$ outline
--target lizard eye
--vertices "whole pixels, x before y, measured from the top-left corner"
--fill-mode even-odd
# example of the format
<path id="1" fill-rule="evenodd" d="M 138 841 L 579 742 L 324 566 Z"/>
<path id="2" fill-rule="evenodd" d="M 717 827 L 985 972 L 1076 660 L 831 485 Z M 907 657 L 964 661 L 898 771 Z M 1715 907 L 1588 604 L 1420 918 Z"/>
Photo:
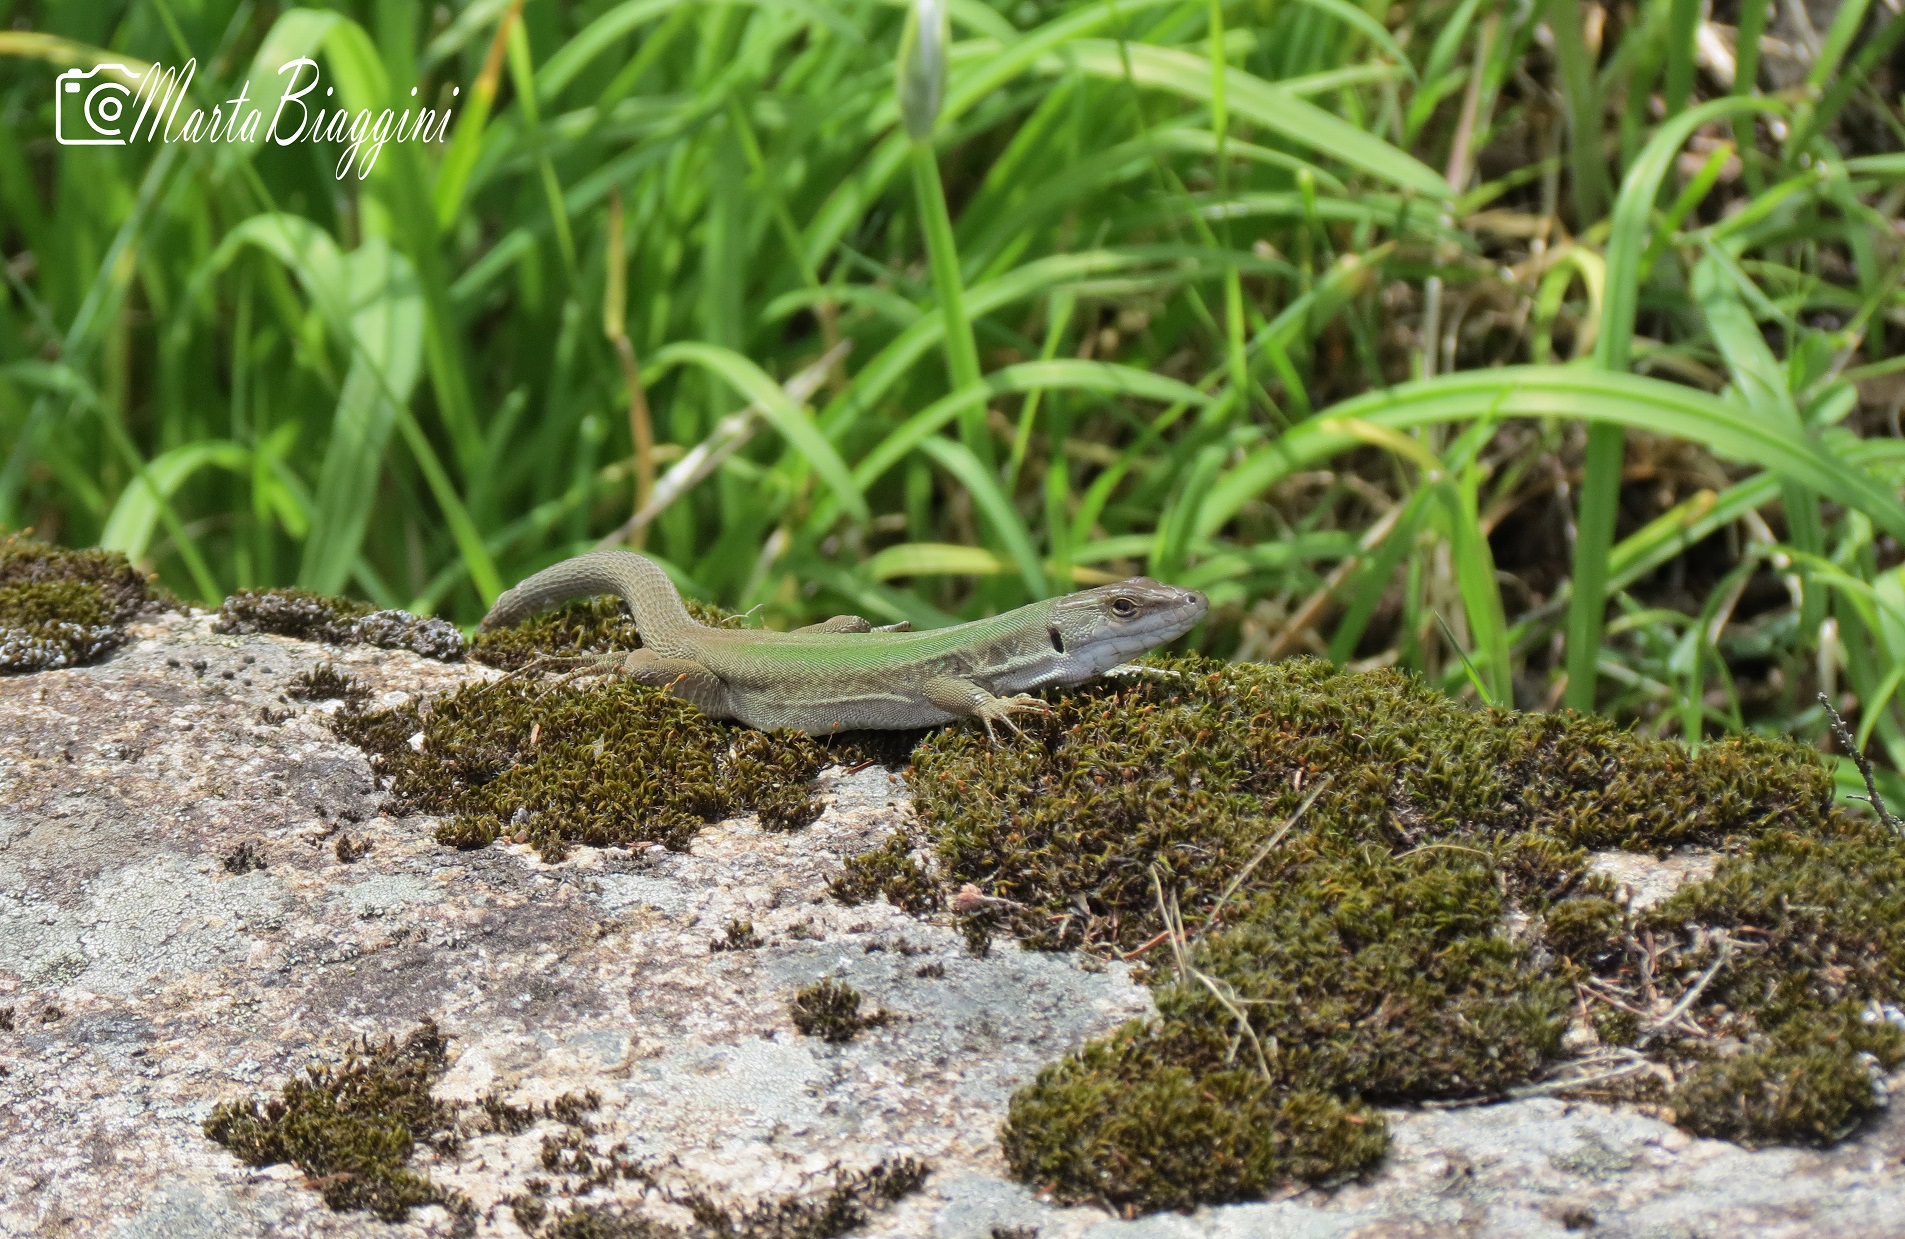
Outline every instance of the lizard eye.
<path id="1" fill-rule="evenodd" d="M 1129 618 L 1136 613 L 1137 607 L 1133 601 L 1125 597 L 1119 597 L 1112 600 L 1110 604 L 1110 609 L 1114 615 L 1120 618 Z"/>

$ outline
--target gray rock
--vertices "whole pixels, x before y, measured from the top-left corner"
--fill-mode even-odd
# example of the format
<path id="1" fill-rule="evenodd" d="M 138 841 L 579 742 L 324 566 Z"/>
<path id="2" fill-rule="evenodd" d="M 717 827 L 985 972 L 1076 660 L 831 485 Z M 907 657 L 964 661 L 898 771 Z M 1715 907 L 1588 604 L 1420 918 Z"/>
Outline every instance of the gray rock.
<path id="1" fill-rule="evenodd" d="M 199 1131 L 217 1101 L 273 1091 L 313 1057 L 336 1060 L 356 1037 L 401 1034 L 430 1017 L 453 1039 L 440 1095 L 471 1101 L 494 1089 L 518 1105 L 594 1090 L 599 1138 L 668 1168 L 677 1183 L 745 1202 L 796 1191 L 827 1171 L 913 1155 L 935 1166 L 924 1190 L 875 1218 L 870 1234 L 972 1239 L 1032 1226 L 1042 1239 L 1126 1239 L 1444 1235 L 1905 1236 L 1905 1118 L 1896 1113 L 1832 1151 L 1750 1150 L 1693 1138 L 1642 1114 L 1556 1100 L 1393 1113 L 1393 1154 L 1367 1182 L 1197 1212 L 1121 1221 L 1092 1208 L 1058 1209 L 1006 1176 L 995 1137 L 1011 1092 L 1054 1058 L 1152 1007 L 1119 964 L 1000 947 L 974 960 L 955 931 L 879 905 L 842 908 L 825 891 L 844 858 L 879 843 L 912 812 L 903 783 L 881 768 L 822 775 L 826 814 L 801 833 L 768 833 L 746 818 L 707 827 L 687 854 L 583 848 L 553 867 L 517 846 L 462 853 L 433 843 L 430 818 L 392 817 L 362 755 L 330 736 L 325 710 L 279 697 L 292 675 L 331 660 L 392 702 L 488 673 L 395 652 L 210 632 L 208 620 L 172 614 L 135 629 L 135 640 L 105 664 L 0 681 L 0 1005 L 14 1008 L 14 1031 L 0 1033 L 0 1235 L 149 1237 L 447 1235 L 452 1219 L 434 1206 L 397 1225 L 328 1210 L 291 1167 L 246 1168 Z M 418 1168 L 473 1200 L 480 1234 L 520 1234 L 505 1200 L 538 1175 L 547 1120 L 518 1135 L 475 1135 L 454 1160 L 421 1155 Z M 840 1046 L 799 1036 L 787 1017 L 792 992 L 821 977 L 844 979 L 892 1019 Z M 755 950 L 711 951 L 731 919 L 750 920 L 766 943 Z M 1631 868 L 1615 875 L 1638 891 L 1668 890 L 1678 877 Z M 354 865 L 336 859 L 339 832 L 373 845 Z M 225 862 L 244 844 L 263 868 Z"/>

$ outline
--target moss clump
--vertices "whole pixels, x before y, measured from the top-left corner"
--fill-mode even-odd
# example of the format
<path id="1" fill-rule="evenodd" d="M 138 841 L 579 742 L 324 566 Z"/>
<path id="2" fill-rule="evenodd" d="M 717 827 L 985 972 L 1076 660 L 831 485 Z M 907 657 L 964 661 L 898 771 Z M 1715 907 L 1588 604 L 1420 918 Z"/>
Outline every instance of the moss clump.
<path id="1" fill-rule="evenodd" d="M 1136 946 L 1160 928 L 1149 868 L 1154 862 L 1183 897 L 1208 904 L 1278 826 L 1317 793 L 1288 842 L 1315 838 L 1319 847 L 1379 845 L 1397 853 L 1427 845 L 1481 848 L 1540 904 L 1570 893 L 1584 876 L 1587 848 L 1626 847 L 1663 851 L 1684 844 L 1717 845 L 1755 835 L 1774 822 L 1813 828 L 1826 820 L 1833 780 L 1818 757 L 1794 743 L 1735 737 L 1691 753 L 1680 743 L 1639 738 L 1600 719 L 1471 709 L 1400 673 L 1344 674 L 1312 659 L 1262 666 L 1180 660 L 1162 665 L 1183 678 L 1077 690 L 1015 744 L 991 747 L 966 729 L 938 733 L 916 751 L 913 779 L 924 823 L 936 838 L 951 881 L 977 881 L 986 891 L 1054 917 L 1049 943 Z M 1280 872 L 1275 857 L 1255 875 L 1261 884 Z"/>
<path id="2" fill-rule="evenodd" d="M 829 888 L 834 897 L 849 906 L 857 906 L 881 895 L 895 907 L 914 915 L 924 915 L 940 908 L 943 902 L 936 884 L 913 858 L 911 841 L 903 834 L 895 833 L 880 848 L 848 858 L 843 872 L 830 881 Z"/>
<path id="3" fill-rule="evenodd" d="M 1601 720 L 1470 709 L 1399 673 L 1342 674 L 1317 661 L 1231 666 L 1189 659 L 1161 664 L 1171 677 L 1073 691 L 1011 742 L 991 747 L 964 730 L 941 731 L 916 750 L 911 778 L 947 884 L 968 886 L 957 899 L 1034 946 L 1107 948 L 1143 960 L 1162 1018 L 1090 1045 L 1019 1091 L 1001 1137 L 1016 1173 L 1066 1200 L 1096 1200 L 1136 1211 L 1250 1197 L 1285 1179 L 1316 1180 L 1356 1171 L 1380 1155 L 1386 1137 L 1360 1106 L 1369 1101 L 1495 1096 L 1542 1076 L 1561 1056 L 1561 1035 L 1585 994 L 1591 1023 L 1610 1041 L 1635 1046 L 1666 1071 L 1683 1124 L 1742 1138 L 1820 1140 L 1870 1109 L 1870 1078 L 1845 1066 L 1892 1060 L 1891 1032 L 1842 1014 L 1859 1004 L 1896 1003 L 1905 980 L 1905 855 L 1898 841 L 1833 809 L 1831 776 L 1817 754 L 1794 744 L 1743 736 L 1699 748 L 1635 736 Z M 1643 917 L 1628 912 L 1587 868 L 1589 848 L 1665 851 L 1690 843 L 1720 849 L 1736 859 Z"/>
<path id="4" fill-rule="evenodd" d="M 821 745 L 810 737 L 794 733 L 768 733 L 736 728 L 729 729 L 727 754 L 722 768 L 733 799 L 754 808 L 764 829 L 787 832 L 803 829 L 819 817 L 825 806 L 809 792 L 811 782 L 830 758 Z"/>
<path id="5" fill-rule="evenodd" d="M 1532 1077 L 1556 1052 L 1574 994 L 1562 978 L 1544 974 L 1527 944 L 1513 942 L 1500 932 L 1504 907 L 1486 859 L 1459 851 L 1433 851 L 1395 858 L 1382 849 L 1321 849 L 1312 857 L 1293 856 L 1282 880 L 1260 891 L 1194 947 L 1189 967 L 1218 980 L 1222 998 L 1191 976 L 1173 977 L 1158 986 L 1157 1001 L 1164 1016 L 1192 1027 L 1230 1030 L 1237 1007 L 1249 1010 L 1251 1035 L 1264 1047 L 1260 1068 L 1285 1089 L 1325 1089 L 1348 1096 L 1393 1100 L 1487 1096 Z"/>
<path id="6" fill-rule="evenodd" d="M 889 1018 L 886 1012 L 877 1011 L 864 1015 L 860 1013 L 862 995 L 846 983 L 824 979 L 799 989 L 790 1004 L 790 1015 L 796 1027 L 802 1034 L 817 1037 L 829 1043 L 845 1043 L 864 1029 L 885 1024 Z"/>
<path id="7" fill-rule="evenodd" d="M 721 937 L 712 939 L 710 943 L 711 952 L 754 950 L 765 943 L 750 920 L 733 919 L 728 922 Z"/>
<path id="8" fill-rule="evenodd" d="M 0 537 L 0 673 L 22 673 L 84 665 L 125 642 L 127 624 L 155 601 L 145 578 L 118 552 L 65 550 L 11 534 Z"/>
<path id="9" fill-rule="evenodd" d="M 725 1203 L 701 1191 L 682 1193 L 671 1189 L 654 1171 L 613 1151 L 589 1158 L 596 1182 L 618 1176 L 641 1182 L 663 1200 L 686 1209 L 695 1219 L 690 1229 L 662 1223 L 626 1206 L 585 1204 L 551 1218 L 549 1208 L 538 1196 L 516 1197 L 511 1203 L 518 1223 L 541 1239 L 837 1239 L 867 1225 L 875 1212 L 919 1190 L 931 1168 L 912 1157 L 884 1160 L 867 1169 L 834 1176 L 827 1186 L 744 1206 Z"/>
<path id="10" fill-rule="evenodd" d="M 1682 1123 L 1695 1132 L 1752 1143 L 1825 1144 L 1846 1135 L 1881 1104 L 1873 1086 L 1874 1067 L 1890 1070 L 1905 1062 L 1905 1031 L 1884 1016 L 1905 1002 L 1905 848 L 1895 834 L 1869 820 L 1837 817 L 1817 832 L 1771 831 L 1720 864 L 1711 880 L 1690 885 L 1648 911 L 1641 924 L 1656 944 L 1649 971 L 1665 977 L 1669 992 L 1680 993 L 1707 977 L 1685 1019 L 1659 1029 L 1663 1055 L 1678 1055 L 1685 1063 L 1670 1101 Z M 1617 985 L 1642 969 L 1631 947 L 1609 972 Z"/>
<path id="11" fill-rule="evenodd" d="M 306 701 L 341 700 L 351 705 L 361 705 L 370 699 L 372 693 L 347 674 L 342 673 L 332 664 L 326 663 L 293 677 L 286 690 L 289 697 Z"/>
<path id="12" fill-rule="evenodd" d="M 812 778 L 828 763 L 882 747 L 879 738 L 837 737 L 823 741 L 795 733 L 764 733 L 716 721 L 663 692 L 613 679 L 590 685 L 514 681 L 494 687 L 472 686 L 427 707 L 407 706 L 391 711 L 345 711 L 336 720 L 341 735 L 364 748 L 409 810 L 449 815 L 438 840 L 471 848 L 507 835 L 535 845 L 546 859 L 559 859 L 571 844 L 627 846 L 647 842 L 681 849 L 703 824 L 736 812 L 753 811 L 765 829 L 793 831 L 811 824 L 825 808 L 811 793 Z M 599 598 L 533 617 L 520 626 L 479 635 L 470 650 L 473 660 L 515 671 L 542 657 L 639 648 L 639 637 L 617 599 Z M 689 611 L 705 623 L 722 624 L 733 618 L 693 602 Z"/>
<path id="13" fill-rule="evenodd" d="M 1625 910 L 1614 900 L 1598 894 L 1559 902 L 1549 910 L 1543 923 L 1543 935 L 1549 948 L 1562 957 L 1585 968 L 1604 967 L 1613 959 L 1623 938 L 1626 921 Z"/>
<path id="14" fill-rule="evenodd" d="M 437 840 L 460 847 L 481 847 L 507 834 L 534 845 L 546 860 L 559 860 L 574 844 L 627 847 L 651 842 L 682 849 L 702 825 L 741 811 L 758 810 L 767 824 L 793 829 L 819 814 L 806 786 L 825 758 L 825 749 L 803 735 L 766 735 L 720 724 L 665 692 L 624 681 L 555 687 L 519 680 L 495 686 L 470 685 L 425 707 L 412 703 L 390 710 L 341 710 L 333 722 L 342 736 L 363 748 L 406 810 L 445 815 Z"/>
<path id="15" fill-rule="evenodd" d="M 264 857 L 263 849 L 257 841 L 248 839 L 243 841 L 222 859 L 222 866 L 225 871 L 235 876 L 240 876 L 267 868 L 268 864 Z"/>
<path id="16" fill-rule="evenodd" d="M 1329 1178 L 1372 1164 L 1386 1149 L 1386 1127 L 1379 1113 L 1323 1092 L 1280 1090 L 1259 1072 L 1229 1061 L 1221 1041 L 1179 1022 L 1151 1026 L 1134 1022 L 1048 1068 L 1013 1097 L 1000 1141 L 1008 1163 L 1018 1177 L 1068 1202 L 1091 1201 L 1117 1211 L 1153 1210 L 1257 1199 L 1284 1180 Z"/>
<path id="17" fill-rule="evenodd" d="M 404 649 L 441 661 L 456 661 L 464 656 L 466 644 L 460 632 L 445 620 L 417 616 L 401 610 L 376 610 L 364 603 L 298 589 L 241 591 L 224 600 L 213 630 L 233 634 L 266 633 L 331 644 L 366 644 L 381 648 Z"/>
<path id="18" fill-rule="evenodd" d="M 1838 1047 L 1819 1046 L 1790 1051 L 1767 1047 L 1698 1066 L 1684 1075 L 1672 1094 L 1672 1103 L 1686 1126 L 1702 1135 L 1754 1145 L 1777 1143 L 1828 1145 L 1850 1133 L 1878 1104 L 1872 1071 L 1855 1056 Z"/>
<path id="19" fill-rule="evenodd" d="M 285 1085 L 278 1098 L 219 1103 L 203 1126 L 206 1135 L 252 1167 L 289 1162 L 303 1171 L 331 1209 L 366 1209 L 385 1221 L 402 1221 L 415 1206 L 441 1203 L 455 1212 L 467 1211 L 468 1202 L 408 1167 L 418 1142 L 448 1153 L 456 1149 L 455 1107 L 432 1098 L 430 1089 L 445 1068 L 446 1040 L 428 1021 L 400 1041 L 365 1042 L 336 1067 L 316 1063 Z"/>

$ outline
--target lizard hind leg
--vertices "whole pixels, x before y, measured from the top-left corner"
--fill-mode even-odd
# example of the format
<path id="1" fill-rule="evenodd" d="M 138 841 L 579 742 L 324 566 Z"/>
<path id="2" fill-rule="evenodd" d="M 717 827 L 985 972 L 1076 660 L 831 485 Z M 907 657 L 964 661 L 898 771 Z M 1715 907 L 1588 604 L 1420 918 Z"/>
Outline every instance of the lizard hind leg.
<path id="1" fill-rule="evenodd" d="M 542 700 L 579 678 L 598 676 L 615 677 L 625 673 L 626 654 L 617 652 L 580 656 L 556 656 L 543 663 L 543 668 L 568 667 L 566 671 L 552 680 L 536 700 Z"/>
<path id="2" fill-rule="evenodd" d="M 487 693 L 515 680 L 548 670 L 566 668 L 571 670 L 556 680 L 557 686 L 579 675 L 613 673 L 625 658 L 624 654 L 618 652 L 580 655 L 540 655 L 486 685 L 481 691 Z"/>

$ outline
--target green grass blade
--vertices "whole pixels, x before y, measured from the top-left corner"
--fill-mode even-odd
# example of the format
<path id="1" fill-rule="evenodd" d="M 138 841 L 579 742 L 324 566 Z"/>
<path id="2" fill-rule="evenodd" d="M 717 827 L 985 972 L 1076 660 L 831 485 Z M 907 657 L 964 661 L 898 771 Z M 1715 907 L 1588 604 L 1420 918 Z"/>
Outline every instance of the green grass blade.
<path id="1" fill-rule="evenodd" d="M 1653 134 L 1625 178 L 1612 216 L 1603 311 L 1595 348 L 1595 365 L 1613 373 L 1629 369 L 1640 285 L 1648 273 L 1641 266 L 1650 232 L 1649 217 L 1663 178 L 1686 140 L 1701 126 L 1754 111 L 1778 111 L 1778 105 L 1756 99 L 1729 98 L 1716 100 L 1673 116 Z M 1625 452 L 1625 431 L 1619 423 L 1604 420 L 1590 428 L 1576 527 L 1566 655 L 1566 703 L 1575 709 L 1590 713 L 1596 706 L 1596 680 L 1606 602 L 1607 557 L 1612 545 Z"/>
<path id="2" fill-rule="evenodd" d="M 1035 599 L 1046 595 L 1045 572 L 1029 532 L 992 474 L 963 446 L 945 438 L 927 438 L 918 447 L 963 485 L 1015 564 L 1028 594 Z"/>
<path id="3" fill-rule="evenodd" d="M 806 411 L 794 404 L 783 388 L 749 359 L 730 349 L 708 344 L 685 342 L 666 346 L 645 366 L 642 381 L 649 389 L 668 370 L 679 364 L 695 364 L 722 379 L 746 399 L 759 404 L 767 418 L 802 458 L 815 469 L 847 512 L 859 521 L 871 519 L 865 499 L 849 468 Z"/>
<path id="4" fill-rule="evenodd" d="M 1433 170 L 1387 142 L 1298 96 L 1287 88 L 1232 68 L 1225 77 L 1226 103 L 1229 113 L 1258 125 L 1291 142 L 1326 155 L 1399 187 L 1442 201 L 1454 195 L 1445 180 Z M 1054 59 L 1053 66 L 1115 81 L 1130 81 L 1209 105 L 1213 99 L 1212 67 L 1207 57 L 1179 49 L 1083 38 L 1067 44 Z"/>

